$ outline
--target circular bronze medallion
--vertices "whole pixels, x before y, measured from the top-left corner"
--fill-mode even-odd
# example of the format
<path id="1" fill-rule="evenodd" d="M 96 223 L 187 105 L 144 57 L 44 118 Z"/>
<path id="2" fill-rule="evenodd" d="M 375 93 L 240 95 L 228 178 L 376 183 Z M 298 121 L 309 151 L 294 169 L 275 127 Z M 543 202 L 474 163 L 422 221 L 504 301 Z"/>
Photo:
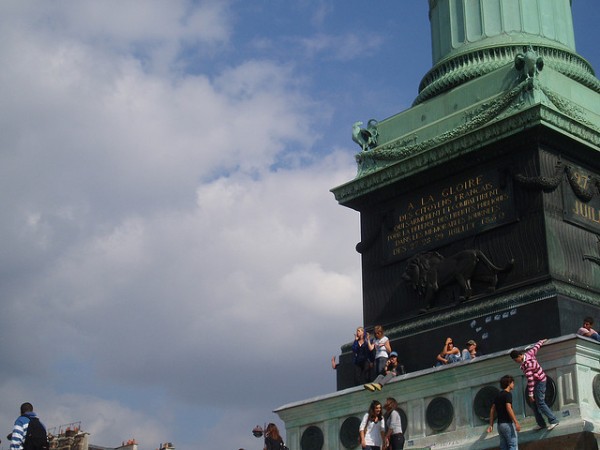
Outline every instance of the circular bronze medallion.
<path id="1" fill-rule="evenodd" d="M 348 449 L 352 449 L 358 446 L 359 442 L 359 429 L 361 421 L 358 417 L 349 417 L 345 419 L 340 428 L 339 434 L 339 438 L 344 448 Z"/>
<path id="2" fill-rule="evenodd" d="M 303 433 L 301 439 L 300 445 L 302 450 L 321 450 L 324 443 L 324 439 L 323 434 L 320 428 L 316 426 L 309 426 Z"/>
<path id="3" fill-rule="evenodd" d="M 557 393 L 556 385 L 553 379 L 547 376 L 546 386 L 545 399 L 546 404 L 551 408 L 556 401 Z M 531 408 L 531 406 L 528 400 L 528 395 L 527 386 L 525 386 L 524 393 L 524 397 L 526 400 L 527 405 Z"/>
<path id="4" fill-rule="evenodd" d="M 443 397 L 435 397 L 429 404 L 426 411 L 426 419 L 427 423 L 433 431 L 438 432 L 445 430 L 452 422 L 454 415 L 454 411 L 451 401 Z"/>
<path id="5" fill-rule="evenodd" d="M 499 392 L 499 389 L 493 386 L 485 386 L 479 390 L 475 396 L 473 403 L 473 408 L 476 415 L 478 417 L 485 422 L 489 422 L 489 415 L 491 407 L 495 398 Z"/>
<path id="6" fill-rule="evenodd" d="M 593 393 L 594 398 L 596 403 L 599 408 L 600 406 L 600 374 L 597 374 L 594 378 L 592 383 Z"/>

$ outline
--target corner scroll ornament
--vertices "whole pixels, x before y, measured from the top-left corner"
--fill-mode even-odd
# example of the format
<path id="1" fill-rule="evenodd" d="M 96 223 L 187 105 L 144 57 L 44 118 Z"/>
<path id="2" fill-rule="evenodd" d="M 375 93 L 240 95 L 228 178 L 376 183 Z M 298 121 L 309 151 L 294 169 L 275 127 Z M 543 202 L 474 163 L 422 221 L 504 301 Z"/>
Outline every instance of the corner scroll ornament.
<path id="1" fill-rule="evenodd" d="M 598 256 L 584 254 L 583 256 L 583 260 L 588 260 L 600 265 L 600 256 Z M 599 255 L 600 255 L 600 236 L 597 236 L 598 244 Z"/>
<path id="2" fill-rule="evenodd" d="M 378 139 L 378 132 L 377 128 L 378 122 L 374 119 L 370 119 L 367 124 L 367 128 L 361 128 L 363 122 L 358 121 L 353 124 L 352 131 L 352 140 L 362 147 L 362 151 L 367 151 L 376 147 Z"/>

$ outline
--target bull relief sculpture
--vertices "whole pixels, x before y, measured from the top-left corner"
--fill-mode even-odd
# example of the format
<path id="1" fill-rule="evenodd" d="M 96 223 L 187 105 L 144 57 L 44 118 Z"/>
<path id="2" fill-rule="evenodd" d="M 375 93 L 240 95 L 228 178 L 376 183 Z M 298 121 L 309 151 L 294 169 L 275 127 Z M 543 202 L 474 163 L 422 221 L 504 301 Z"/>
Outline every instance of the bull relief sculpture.
<path id="1" fill-rule="evenodd" d="M 412 285 L 425 305 L 424 311 L 434 308 L 436 297 L 441 287 L 455 283 L 459 285 L 461 292 L 459 296 L 458 303 L 469 299 L 473 293 L 472 282 L 475 281 L 482 284 L 487 293 L 495 292 L 498 281 L 498 274 L 510 271 L 514 265 L 514 260 L 509 261 L 504 267 L 499 267 L 492 263 L 479 249 L 467 249 L 446 258 L 437 252 L 431 252 L 421 253 L 410 258 L 406 270 L 401 277 Z"/>

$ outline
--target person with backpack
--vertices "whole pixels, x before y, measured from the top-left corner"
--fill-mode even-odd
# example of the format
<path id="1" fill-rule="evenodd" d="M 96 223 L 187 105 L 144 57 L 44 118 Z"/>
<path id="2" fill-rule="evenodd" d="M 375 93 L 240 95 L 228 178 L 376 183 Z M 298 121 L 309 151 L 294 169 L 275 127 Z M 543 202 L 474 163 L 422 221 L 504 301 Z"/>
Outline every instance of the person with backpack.
<path id="1" fill-rule="evenodd" d="M 22 404 L 20 408 L 21 415 L 16 420 L 10 437 L 11 439 L 10 450 L 46 450 L 49 448 L 46 429 L 33 410 L 32 404 L 27 402 Z"/>

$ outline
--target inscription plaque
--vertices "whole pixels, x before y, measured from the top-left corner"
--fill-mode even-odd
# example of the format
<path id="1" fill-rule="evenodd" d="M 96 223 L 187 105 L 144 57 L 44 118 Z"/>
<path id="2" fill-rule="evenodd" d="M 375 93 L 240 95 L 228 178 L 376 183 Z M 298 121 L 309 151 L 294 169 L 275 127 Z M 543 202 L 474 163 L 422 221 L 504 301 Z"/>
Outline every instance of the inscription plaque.
<path id="1" fill-rule="evenodd" d="M 567 179 L 563 180 L 563 216 L 565 221 L 577 225 L 595 233 L 600 234 L 600 196 L 594 195 L 589 202 L 584 202 L 576 196 Z M 576 182 L 582 190 L 586 191 L 592 189 L 591 183 L 592 175 L 590 172 L 575 166 L 573 166 L 572 174 Z"/>
<path id="2" fill-rule="evenodd" d="M 494 169 L 476 174 L 469 177 L 456 177 L 417 191 L 401 199 L 392 214 L 393 220 L 391 229 L 384 226 L 383 232 L 385 255 L 388 262 L 402 260 L 416 253 L 514 221 L 516 215 L 511 181 L 498 170 Z"/>

